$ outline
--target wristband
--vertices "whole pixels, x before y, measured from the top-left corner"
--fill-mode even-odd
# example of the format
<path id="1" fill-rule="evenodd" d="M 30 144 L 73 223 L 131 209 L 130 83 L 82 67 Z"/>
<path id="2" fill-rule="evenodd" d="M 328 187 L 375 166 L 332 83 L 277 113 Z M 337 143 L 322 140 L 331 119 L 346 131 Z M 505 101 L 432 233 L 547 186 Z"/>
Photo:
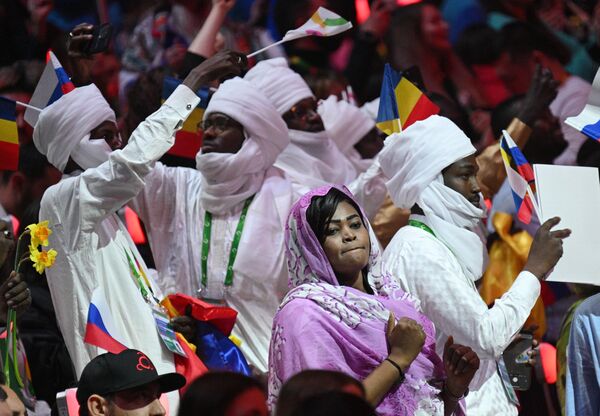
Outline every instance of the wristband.
<path id="1" fill-rule="evenodd" d="M 383 361 L 386 361 L 393 365 L 398 371 L 399 372 L 399 376 L 397 382 L 399 384 L 401 384 L 405 379 L 405 375 L 403 371 L 399 365 L 395 362 L 392 360 L 388 358 L 387 358 Z"/>

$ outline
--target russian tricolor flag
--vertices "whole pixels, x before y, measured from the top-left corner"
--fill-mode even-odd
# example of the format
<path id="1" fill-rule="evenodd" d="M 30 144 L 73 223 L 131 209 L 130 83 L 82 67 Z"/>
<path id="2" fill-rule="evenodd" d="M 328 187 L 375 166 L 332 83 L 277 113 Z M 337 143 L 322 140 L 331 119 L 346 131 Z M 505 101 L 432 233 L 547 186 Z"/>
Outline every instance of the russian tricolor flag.
<path id="1" fill-rule="evenodd" d="M 587 104 L 579 115 L 567 118 L 565 123 L 586 135 L 593 140 L 600 141 L 600 68 L 595 76 L 588 98 Z"/>
<path id="2" fill-rule="evenodd" d="M 63 67 L 52 51 L 48 50 L 46 58 L 46 64 L 45 68 L 28 105 L 42 109 L 53 103 L 63 95 L 71 91 L 75 88 Z M 27 108 L 24 117 L 28 124 L 34 128 L 40 113 L 32 108 Z"/>
<path id="3" fill-rule="evenodd" d="M 104 292 L 100 286 L 94 290 L 89 308 L 84 342 L 94 345 L 107 351 L 116 354 L 128 348 L 117 339 L 124 339 L 120 335 L 114 322 L 108 306 Z"/>
<path id="4" fill-rule="evenodd" d="M 504 129 L 503 136 L 500 141 L 500 150 L 507 174 L 507 179 L 511 188 L 519 220 L 526 224 L 530 223 L 533 210 L 536 210 L 534 200 L 535 184 L 533 171 L 530 165 L 518 147 L 514 142 L 508 133 Z"/>

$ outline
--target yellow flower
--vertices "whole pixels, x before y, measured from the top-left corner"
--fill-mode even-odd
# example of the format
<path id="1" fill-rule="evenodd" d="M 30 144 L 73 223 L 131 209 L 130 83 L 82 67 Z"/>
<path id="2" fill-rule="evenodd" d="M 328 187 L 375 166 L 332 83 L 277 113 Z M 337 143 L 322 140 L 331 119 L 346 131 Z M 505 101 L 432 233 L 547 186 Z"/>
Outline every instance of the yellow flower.
<path id="1" fill-rule="evenodd" d="M 48 241 L 48 237 L 53 233 L 48 226 L 48 220 L 41 222 L 37 224 L 31 224 L 25 228 L 30 229 L 31 239 L 31 244 L 36 247 L 40 245 L 44 246 L 48 246 L 49 242 Z"/>
<path id="2" fill-rule="evenodd" d="M 36 246 L 30 245 L 30 259 L 33 263 L 34 267 L 40 275 L 45 269 L 50 267 L 54 264 L 57 253 L 56 250 L 52 249 L 45 251 L 38 251 Z"/>

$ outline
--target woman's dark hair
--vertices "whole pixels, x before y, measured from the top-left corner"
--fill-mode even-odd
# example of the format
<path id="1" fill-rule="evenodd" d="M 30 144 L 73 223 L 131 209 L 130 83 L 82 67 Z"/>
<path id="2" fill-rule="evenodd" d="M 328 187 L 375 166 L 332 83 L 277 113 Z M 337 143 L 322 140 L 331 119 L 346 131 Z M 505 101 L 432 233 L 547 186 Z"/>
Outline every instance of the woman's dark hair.
<path id="1" fill-rule="evenodd" d="M 347 374 L 335 371 L 325 370 L 305 370 L 293 376 L 282 386 L 276 407 L 276 416 L 291 416 L 296 408 L 304 401 L 309 398 L 323 394 L 327 394 L 340 391 L 347 386 L 352 385 L 358 388 L 362 391 L 364 396 L 364 386 L 357 380 Z"/>
<path id="2" fill-rule="evenodd" d="M 253 378 L 242 374 L 230 372 L 208 372 L 195 380 L 189 387 L 181 400 L 178 416 L 193 416 L 197 415 L 210 416 L 221 416 L 225 414 L 228 407 L 234 399 L 244 392 L 252 388 L 256 388 L 264 392 L 263 387 L 260 382 Z"/>
<path id="3" fill-rule="evenodd" d="M 291 416 L 302 416 L 306 415 L 317 416 L 376 416 L 374 409 L 363 399 L 352 394 L 340 392 L 332 392 L 310 397 L 300 403 L 292 413 Z"/>
<path id="4" fill-rule="evenodd" d="M 323 244 L 326 238 L 326 230 L 339 204 L 344 201 L 350 203 L 357 211 L 364 226 L 365 222 L 360 207 L 348 196 L 336 188 L 331 188 L 327 194 L 322 196 L 316 196 L 312 198 L 311 203 L 306 213 L 307 220 L 310 226 L 320 243 Z"/>
<path id="5" fill-rule="evenodd" d="M 331 188 L 327 194 L 322 196 L 314 196 L 306 213 L 307 221 L 322 246 L 326 238 L 326 230 L 339 204 L 344 201 L 349 203 L 354 207 L 362 221 L 363 226 L 367 227 L 362 212 L 358 204 L 344 193 L 335 188 Z M 368 272 L 368 263 L 363 270 L 363 284 L 368 294 L 374 294 L 371 288 L 367 278 Z"/>

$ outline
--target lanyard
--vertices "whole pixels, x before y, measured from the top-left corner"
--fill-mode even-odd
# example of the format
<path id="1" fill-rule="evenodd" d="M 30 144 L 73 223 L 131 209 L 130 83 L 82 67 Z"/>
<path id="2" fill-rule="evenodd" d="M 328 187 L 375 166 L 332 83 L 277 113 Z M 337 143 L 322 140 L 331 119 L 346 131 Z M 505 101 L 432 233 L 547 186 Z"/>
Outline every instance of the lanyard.
<path id="1" fill-rule="evenodd" d="M 130 256 L 127 249 L 124 249 L 130 268 L 131 274 L 134 278 L 139 289 L 143 297 L 147 303 L 152 303 L 153 300 L 157 305 L 161 302 L 156 298 L 150 285 L 150 283 L 143 269 L 139 263 L 137 259 L 131 251 L 131 256 Z"/>
<path id="2" fill-rule="evenodd" d="M 233 265 L 235 261 L 247 213 L 254 196 L 252 196 L 245 200 L 244 204 L 236 229 L 233 240 L 228 262 L 226 275 L 224 284 L 227 286 L 232 286 L 233 280 Z M 208 269 L 207 262 L 210 249 L 210 245 L 212 222 L 212 214 L 206 210 L 205 215 L 203 232 L 201 265 L 202 271 L 202 277 L 201 279 L 202 287 L 207 287 L 207 281 Z"/>
<path id="3" fill-rule="evenodd" d="M 429 233 L 435 237 L 436 237 L 435 234 L 431 228 L 422 222 L 417 220 L 411 219 L 409 219 L 408 224 L 415 227 L 419 228 Z"/>

